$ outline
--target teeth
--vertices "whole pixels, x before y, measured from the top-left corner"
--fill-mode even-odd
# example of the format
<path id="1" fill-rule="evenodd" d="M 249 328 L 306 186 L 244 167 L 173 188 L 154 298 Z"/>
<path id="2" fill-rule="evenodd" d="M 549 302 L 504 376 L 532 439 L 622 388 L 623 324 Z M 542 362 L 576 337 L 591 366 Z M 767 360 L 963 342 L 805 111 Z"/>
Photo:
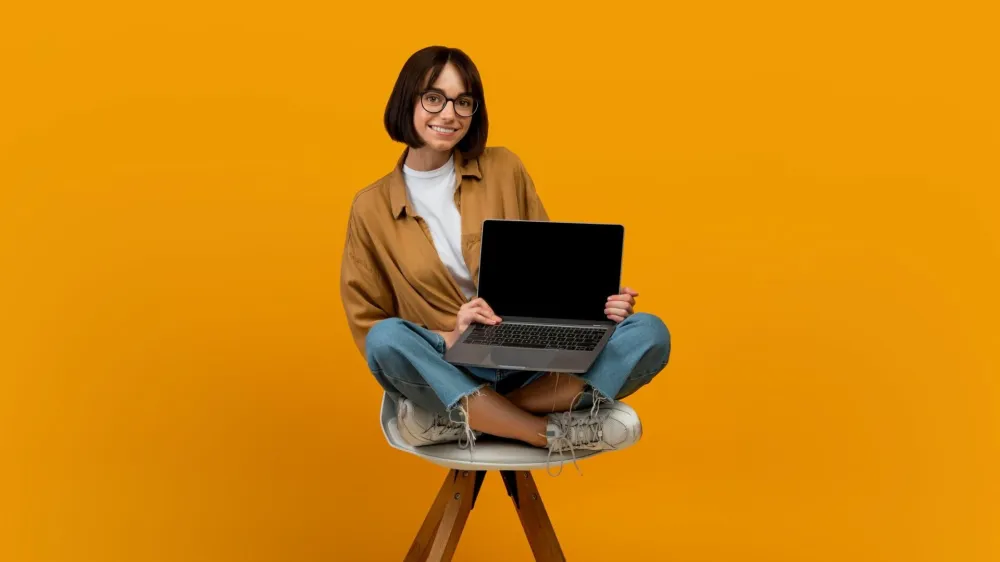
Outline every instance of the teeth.
<path id="1" fill-rule="evenodd" d="M 458 129 L 451 129 L 440 127 L 435 126 L 431 126 L 432 129 L 439 132 L 446 133 L 452 133 L 456 131 Z"/>

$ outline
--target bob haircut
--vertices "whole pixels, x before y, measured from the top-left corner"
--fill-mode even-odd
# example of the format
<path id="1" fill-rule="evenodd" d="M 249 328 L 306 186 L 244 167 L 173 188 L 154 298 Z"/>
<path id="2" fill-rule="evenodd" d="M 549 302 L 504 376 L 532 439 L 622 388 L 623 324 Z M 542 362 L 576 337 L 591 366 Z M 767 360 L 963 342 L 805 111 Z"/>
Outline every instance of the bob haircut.
<path id="1" fill-rule="evenodd" d="M 471 117 L 471 126 L 456 147 L 467 158 L 477 158 L 486 147 L 488 132 L 488 117 L 482 82 L 477 67 L 462 50 L 440 46 L 430 46 L 415 52 L 405 63 L 398 77 L 385 109 L 384 125 L 391 139 L 414 148 L 425 146 L 414 127 L 414 111 L 423 90 L 435 82 L 444 67 L 450 62 L 456 67 L 465 84 L 466 93 L 478 100 L 478 109 Z"/>

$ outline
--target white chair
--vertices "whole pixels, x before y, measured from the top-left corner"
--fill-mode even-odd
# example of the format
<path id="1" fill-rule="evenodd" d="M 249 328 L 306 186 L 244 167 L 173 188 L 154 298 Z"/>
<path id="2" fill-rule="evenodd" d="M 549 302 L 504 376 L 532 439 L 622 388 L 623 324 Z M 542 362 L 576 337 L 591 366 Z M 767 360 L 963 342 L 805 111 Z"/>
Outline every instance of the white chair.
<path id="1" fill-rule="evenodd" d="M 536 561 L 552 562 L 565 560 L 558 541 L 530 471 L 536 469 L 554 468 L 573 461 L 570 455 L 555 454 L 549 455 L 548 450 L 503 440 L 494 440 L 484 437 L 476 441 L 473 452 L 468 448 L 460 448 L 454 443 L 412 447 L 400 437 L 396 424 L 396 403 L 390 395 L 383 394 L 381 409 L 381 421 L 383 433 L 389 445 L 450 470 L 423 522 L 405 558 L 405 562 L 444 561 L 451 560 L 470 512 L 474 505 L 487 471 L 499 471 L 509 495 L 512 499 Z M 576 461 L 600 454 L 606 451 L 577 451 Z"/>

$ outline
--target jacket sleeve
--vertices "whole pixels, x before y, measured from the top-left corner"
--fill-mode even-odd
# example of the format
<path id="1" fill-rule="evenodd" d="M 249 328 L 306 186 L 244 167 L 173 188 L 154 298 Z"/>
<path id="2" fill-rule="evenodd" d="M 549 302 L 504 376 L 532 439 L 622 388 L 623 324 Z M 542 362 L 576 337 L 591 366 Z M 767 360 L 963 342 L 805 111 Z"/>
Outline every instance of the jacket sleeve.
<path id="1" fill-rule="evenodd" d="M 394 299 L 391 288 L 376 257 L 371 238 L 352 208 L 347 231 L 341 265 L 340 284 L 341 299 L 351 334 L 359 351 L 365 356 L 365 340 L 370 329 L 376 323 L 395 314 Z"/>
<path id="2" fill-rule="evenodd" d="M 526 168 L 520 158 L 516 158 L 516 165 L 515 180 L 522 198 L 521 203 L 521 212 L 523 219 L 530 220 L 548 221 L 549 217 L 539 196 L 536 190 L 532 179 Z"/>

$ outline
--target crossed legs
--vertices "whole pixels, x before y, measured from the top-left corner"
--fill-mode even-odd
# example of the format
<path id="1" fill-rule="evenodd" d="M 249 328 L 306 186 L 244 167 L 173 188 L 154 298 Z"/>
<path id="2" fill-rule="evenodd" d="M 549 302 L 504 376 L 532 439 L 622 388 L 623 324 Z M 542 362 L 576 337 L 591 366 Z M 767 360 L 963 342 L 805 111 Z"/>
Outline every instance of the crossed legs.
<path id="1" fill-rule="evenodd" d="M 480 381 L 443 360 L 444 344 L 441 336 L 405 320 L 391 319 L 380 321 L 368 334 L 366 349 L 369 366 L 376 378 L 387 391 L 402 395 L 430 412 L 448 415 L 455 409 L 463 410 L 470 429 L 492 435 L 519 440 L 535 446 L 546 446 L 546 429 L 549 413 L 566 411 L 580 404 L 577 399 L 588 388 L 604 399 L 619 399 L 632 393 L 652 380 L 667 364 L 670 351 L 669 333 L 660 318 L 646 313 L 637 313 L 620 324 L 592 368 L 585 374 L 540 373 L 523 386 L 501 395 L 484 381 Z"/>

